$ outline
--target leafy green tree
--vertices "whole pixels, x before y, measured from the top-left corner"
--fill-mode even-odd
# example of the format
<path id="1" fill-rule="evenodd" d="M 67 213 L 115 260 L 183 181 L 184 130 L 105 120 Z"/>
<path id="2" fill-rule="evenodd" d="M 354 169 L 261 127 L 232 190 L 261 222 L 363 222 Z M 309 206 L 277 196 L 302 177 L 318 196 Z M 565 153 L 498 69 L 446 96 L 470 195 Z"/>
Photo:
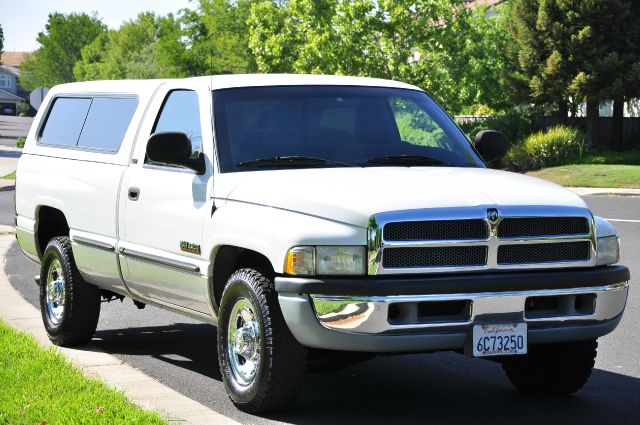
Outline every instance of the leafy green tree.
<path id="1" fill-rule="evenodd" d="M 243 73 L 256 71 L 257 67 L 253 56 L 249 48 L 249 28 L 247 24 L 252 5 L 259 2 L 256 0 L 199 0 L 199 5 L 197 11 L 185 16 L 184 22 L 187 36 L 190 40 L 193 68 L 200 73 L 212 74 L 227 73 Z"/>
<path id="2" fill-rule="evenodd" d="M 256 66 L 248 46 L 248 28 L 246 23 L 253 0 L 200 0 L 197 10 L 183 9 L 177 15 L 157 16 L 150 12 L 142 13 L 134 20 L 125 23 L 120 28 L 103 34 L 82 50 L 82 56 L 75 66 L 74 73 L 77 80 L 142 78 L 184 77 L 207 74 L 251 72 L 256 70 Z"/>
<path id="3" fill-rule="evenodd" d="M 558 106 L 561 120 L 566 120 L 567 104 L 571 99 L 574 107 L 579 103 L 585 101 L 587 105 L 587 126 L 589 142 L 593 146 L 599 144 L 599 105 L 602 100 L 615 99 L 617 105 L 614 109 L 616 113 L 614 148 L 621 148 L 622 104 L 632 93 L 638 78 L 632 71 L 638 62 L 638 2 L 633 0 L 512 0 L 508 9 L 508 28 L 515 42 L 509 51 L 512 57 L 517 57 L 518 68 L 514 80 L 519 87 L 522 98 L 540 104 L 554 104 Z"/>
<path id="4" fill-rule="evenodd" d="M 176 74 L 173 69 L 171 63 L 164 63 L 160 57 L 158 42 L 160 31 L 160 20 L 173 18 L 157 18 L 152 12 L 146 12 L 138 15 L 136 19 L 125 23 L 117 30 L 111 30 L 102 34 L 91 43 L 84 47 L 81 52 L 81 59 L 75 64 L 74 71 L 75 79 L 80 80 L 139 78 L 155 78 L 172 76 Z"/>
<path id="5" fill-rule="evenodd" d="M 57 84 L 74 81 L 73 71 L 75 63 L 80 57 L 80 50 L 106 31 L 106 27 L 96 15 L 91 16 L 84 13 L 73 13 L 66 15 L 57 12 L 50 14 L 44 31 L 38 34 L 37 41 L 41 45 L 21 66 L 21 85 L 28 90 L 41 86 L 50 87 Z"/>
<path id="6" fill-rule="evenodd" d="M 0 53 L 2 53 L 3 49 L 4 36 L 2 27 L 0 24 Z M 1 65 L 1 61 L 0 63 Z"/>
<path id="7" fill-rule="evenodd" d="M 456 112 L 462 109 L 464 100 L 460 97 L 459 84 L 468 68 L 468 61 L 464 54 L 467 39 L 473 32 L 470 22 L 471 14 L 462 1 L 450 0 L 424 0 L 420 1 L 398 0 L 291 0 L 283 2 L 264 1 L 253 5 L 249 19 L 250 33 L 249 46 L 255 57 L 258 69 L 265 72 L 287 72 L 355 75 L 396 79 L 419 85 L 429 91 L 450 110 Z"/>
<path id="8" fill-rule="evenodd" d="M 571 37 L 569 33 L 572 29 L 564 24 L 563 17 L 554 0 L 513 0 L 505 10 L 507 27 L 511 37 L 514 41 L 507 49 L 507 55 L 516 66 L 511 81 L 520 102 L 534 102 L 538 104 L 554 105 L 557 109 L 560 121 L 565 122 L 567 118 L 569 98 L 568 87 L 575 72 L 575 65 L 572 61 L 572 47 L 568 42 Z"/>
<path id="9" fill-rule="evenodd" d="M 512 77 L 513 66 L 505 52 L 513 42 L 508 30 L 504 4 L 492 8 L 480 7 L 474 9 L 470 18 L 470 30 L 464 42 L 462 57 L 466 59 L 466 63 L 462 65 L 462 72 L 457 72 L 458 76 L 456 82 L 458 95 L 463 106 L 461 112 L 465 114 L 488 115 L 494 114 L 499 111 L 511 111 L 514 106 L 514 100 L 517 96 L 510 81 Z"/>
<path id="10" fill-rule="evenodd" d="M 572 24 L 582 27 L 576 42 L 576 56 L 583 66 L 572 81 L 569 90 L 577 99 L 585 99 L 587 103 L 588 129 L 592 146 L 600 144 L 598 126 L 599 103 L 603 100 L 614 100 L 614 116 L 610 147 L 616 150 L 622 150 L 623 105 L 625 101 L 640 95 L 638 70 L 640 69 L 640 28 L 640 6 L 637 1 L 631 0 L 583 1 L 576 4 L 564 0 L 559 2 L 568 11 L 572 12 Z"/>

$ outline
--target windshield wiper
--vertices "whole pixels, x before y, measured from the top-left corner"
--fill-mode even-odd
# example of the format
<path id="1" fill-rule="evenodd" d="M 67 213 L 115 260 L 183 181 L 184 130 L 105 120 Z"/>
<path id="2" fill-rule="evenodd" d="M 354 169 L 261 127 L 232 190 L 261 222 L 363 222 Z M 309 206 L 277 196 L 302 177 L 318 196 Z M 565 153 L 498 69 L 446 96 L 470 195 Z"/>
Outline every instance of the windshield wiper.
<path id="1" fill-rule="evenodd" d="M 384 156 L 370 158 L 366 161 L 369 163 L 378 164 L 395 164 L 416 165 L 439 166 L 443 165 L 446 166 L 451 166 L 451 164 L 447 162 L 426 156 L 418 155 L 390 155 Z"/>
<path id="2" fill-rule="evenodd" d="M 291 166 L 318 165 L 335 165 L 351 167 L 357 167 L 357 165 L 315 157 L 305 156 L 275 156 L 277 157 L 264 158 L 247 161 L 236 164 L 236 167 L 249 167 L 272 166 L 288 165 Z"/>

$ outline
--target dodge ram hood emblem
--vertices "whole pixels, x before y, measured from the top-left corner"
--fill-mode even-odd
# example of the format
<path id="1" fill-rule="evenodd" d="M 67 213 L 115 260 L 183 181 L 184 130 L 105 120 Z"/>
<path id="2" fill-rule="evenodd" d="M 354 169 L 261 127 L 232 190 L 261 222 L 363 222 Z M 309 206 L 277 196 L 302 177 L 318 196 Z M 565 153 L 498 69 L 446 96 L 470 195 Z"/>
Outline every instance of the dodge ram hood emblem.
<path id="1" fill-rule="evenodd" d="M 488 220 L 492 222 L 496 222 L 498 220 L 499 216 L 498 210 L 494 208 L 491 208 L 487 210 L 487 216 Z"/>

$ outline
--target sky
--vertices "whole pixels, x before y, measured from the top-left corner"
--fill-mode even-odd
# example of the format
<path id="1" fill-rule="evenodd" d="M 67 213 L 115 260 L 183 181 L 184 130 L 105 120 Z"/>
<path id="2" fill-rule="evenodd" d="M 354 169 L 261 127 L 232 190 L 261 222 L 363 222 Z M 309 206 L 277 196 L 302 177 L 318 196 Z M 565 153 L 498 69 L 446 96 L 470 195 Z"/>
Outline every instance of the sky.
<path id="1" fill-rule="evenodd" d="M 4 32 L 4 51 L 35 51 L 39 46 L 36 40 L 37 34 L 43 32 L 49 13 L 56 12 L 68 13 L 75 12 L 95 12 L 109 28 L 118 28 L 123 22 L 135 18 L 139 12 L 148 11 L 153 11 L 157 14 L 162 15 L 185 8 L 195 9 L 196 5 L 193 1 L 185 0 L 0 0 L 2 4 L 0 8 L 0 23 Z"/>

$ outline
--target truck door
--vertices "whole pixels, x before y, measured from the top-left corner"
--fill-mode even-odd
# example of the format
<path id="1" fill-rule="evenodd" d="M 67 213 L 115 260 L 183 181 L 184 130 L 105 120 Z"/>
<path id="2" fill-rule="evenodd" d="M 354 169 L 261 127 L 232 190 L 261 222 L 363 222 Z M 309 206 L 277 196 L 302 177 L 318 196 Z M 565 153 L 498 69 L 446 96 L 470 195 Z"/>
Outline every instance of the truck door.
<path id="1" fill-rule="evenodd" d="M 178 87 L 163 87 L 151 104 L 145 122 L 141 127 L 131 163 L 123 181 L 120 199 L 120 222 L 125 234 L 119 244 L 119 252 L 124 261 L 123 274 L 127 285 L 134 294 L 169 306 L 176 306 L 206 314 L 211 314 L 208 292 L 207 270 L 209 263 L 208 255 L 202 251 L 204 221 L 211 212 L 210 186 L 213 172 L 211 157 L 213 150 L 213 140 L 211 118 L 211 93 L 209 88 L 192 86 L 187 82 Z M 193 156 L 203 151 L 206 156 L 206 172 L 198 176 L 195 171 L 177 166 L 153 163 L 145 155 L 146 143 L 150 134 L 168 131 L 185 132 L 191 140 Z"/>

